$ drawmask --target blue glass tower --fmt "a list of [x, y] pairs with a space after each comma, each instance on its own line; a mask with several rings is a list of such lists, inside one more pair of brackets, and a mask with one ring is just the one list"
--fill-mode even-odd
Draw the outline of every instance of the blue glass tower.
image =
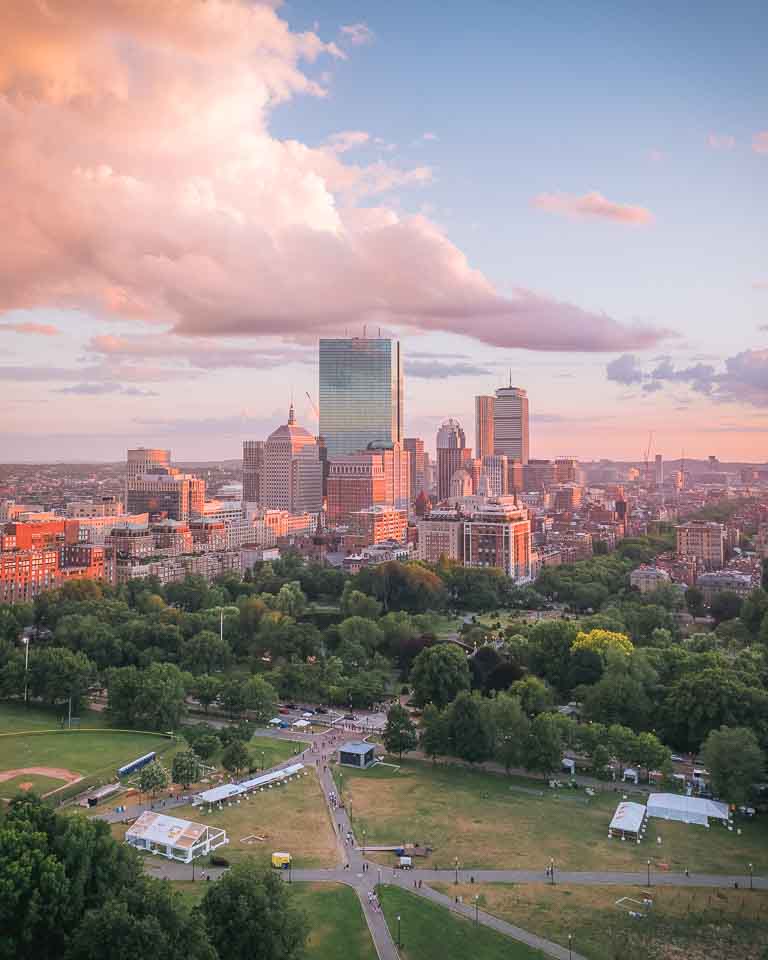
[[329, 338], [319, 340], [319, 386], [320, 432], [326, 443], [329, 459], [364, 449], [371, 443], [403, 443], [403, 376], [399, 341], [383, 338]]

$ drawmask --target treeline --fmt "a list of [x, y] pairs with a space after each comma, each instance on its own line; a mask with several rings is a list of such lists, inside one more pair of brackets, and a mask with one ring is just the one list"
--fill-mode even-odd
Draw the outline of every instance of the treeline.
[[0, 825], [0, 957], [23, 960], [127, 960], [150, 955], [175, 960], [251, 960], [257, 943], [260, 960], [300, 960], [309, 930], [307, 919], [293, 903], [287, 886], [272, 871], [259, 869], [250, 860], [234, 866], [216, 884], [209, 884], [199, 905], [191, 909], [168, 882], [146, 876], [139, 856], [130, 848], [115, 841], [106, 822], [75, 816], [57, 814], [33, 795], [14, 799]]

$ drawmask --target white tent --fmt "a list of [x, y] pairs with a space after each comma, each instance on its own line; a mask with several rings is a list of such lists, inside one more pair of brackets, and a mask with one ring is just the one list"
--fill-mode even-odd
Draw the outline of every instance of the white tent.
[[617, 807], [609, 827], [609, 837], [615, 834], [630, 835], [635, 839], [639, 834], [646, 815], [646, 807], [642, 804], [631, 802], [621, 802]]
[[300, 719], [295, 721], [292, 725], [295, 728], [305, 728], [311, 725], [309, 721], [304, 719]]
[[666, 793], [658, 794], [649, 794], [647, 809], [648, 816], [687, 823], [708, 826], [708, 821], [710, 817], [722, 820], [727, 822], [729, 818], [728, 804], [701, 798]]

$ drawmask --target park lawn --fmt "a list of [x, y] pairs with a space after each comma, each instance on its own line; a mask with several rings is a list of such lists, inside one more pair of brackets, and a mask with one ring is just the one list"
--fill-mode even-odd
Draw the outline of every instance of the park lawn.
[[[62, 717], [66, 717], [67, 708], [65, 704], [57, 707], [46, 707], [36, 704], [27, 707], [21, 702], [1, 702], [0, 707], [0, 733], [9, 733], [36, 730], [55, 730], [61, 726]], [[80, 723], [80, 728], [104, 728], [107, 724], [107, 718], [104, 712], [90, 710], [84, 708], [79, 711]]]
[[342, 957], [346, 960], [376, 960], [377, 956], [356, 892], [343, 884], [307, 883], [293, 883], [291, 887], [292, 895], [309, 920], [310, 932], [306, 949], [306, 960], [337, 960]]
[[263, 767], [267, 770], [284, 762], [301, 752], [308, 746], [308, 742], [260, 736], [256, 733], [246, 746], [254, 763], [261, 769], [263, 760]]
[[[768, 874], [768, 816], [741, 823], [742, 836], [715, 823], [710, 829], [655, 819], [650, 820], [645, 841], [640, 845], [607, 838], [608, 825], [622, 794], [607, 790], [588, 802], [584, 791], [549, 791], [541, 781], [510, 777], [452, 765], [432, 765], [429, 761], [405, 760], [398, 771], [381, 765], [365, 772], [343, 767], [343, 798], [348, 805], [350, 798], [357, 839], [365, 829], [368, 845], [412, 842], [432, 846], [434, 854], [423, 866], [433, 868], [451, 868], [456, 856], [464, 868], [544, 869], [551, 857], [562, 870], [616, 870], [643, 871], [650, 856], [654, 869], [714, 873], [743, 873], [747, 862], [755, 863], [755, 873]], [[334, 774], [339, 784], [340, 770], [334, 766]]]
[[480, 907], [486, 912], [567, 947], [569, 932], [573, 937], [573, 949], [591, 960], [624, 960], [636, 957], [663, 960], [674, 957], [689, 960], [757, 960], [763, 956], [761, 944], [768, 943], [768, 892], [730, 889], [653, 887], [647, 892], [654, 904], [645, 920], [629, 916], [628, 910], [642, 911], [637, 904], [617, 905], [616, 901], [625, 896], [642, 902], [645, 887], [598, 886], [483, 884], [433, 884], [435, 888], [448, 895], [462, 895], [466, 901], [478, 894]]
[[[308, 918], [310, 930], [305, 953], [306, 960], [337, 960], [342, 957], [346, 960], [376, 960], [376, 954], [358, 898], [352, 889], [342, 884], [332, 883], [295, 883], [288, 886], [291, 895]], [[208, 886], [198, 880], [195, 884], [191, 881], [172, 881], [171, 886], [182, 895], [189, 906], [198, 905]]]
[[[249, 856], [265, 866], [270, 864], [272, 851], [287, 851], [293, 855], [294, 866], [298, 868], [313, 868], [337, 866], [339, 858], [330, 815], [314, 771], [306, 770], [286, 783], [257, 793], [206, 814], [201, 807], [184, 806], [173, 809], [172, 815], [226, 829], [230, 843], [216, 853], [233, 863]], [[246, 843], [243, 838], [260, 835], [265, 840]]]
[[[0, 797], [11, 798], [21, 792], [33, 792], [39, 796], [43, 796], [48, 793], [59, 788], [66, 786], [68, 781], [35, 774], [23, 774], [0, 783]], [[27, 787], [27, 783], [32, 785]]]
[[153, 750], [160, 752], [169, 746], [170, 740], [157, 734], [103, 730], [62, 731], [0, 736], [0, 771], [33, 767], [62, 768], [85, 775], [103, 771], [114, 776], [118, 767]]
[[470, 920], [452, 913], [445, 908], [392, 885], [378, 886], [378, 896], [393, 939], [397, 942], [398, 931], [397, 916], [401, 918], [401, 945], [400, 956], [405, 960], [458, 960], [465, 957], [474, 960], [544, 960], [544, 954], [483, 925], [477, 926]]

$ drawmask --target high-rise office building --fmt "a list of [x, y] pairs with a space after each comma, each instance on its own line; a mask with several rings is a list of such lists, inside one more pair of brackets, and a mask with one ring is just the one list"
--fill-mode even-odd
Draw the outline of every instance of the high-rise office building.
[[324, 437], [329, 460], [365, 449], [370, 442], [401, 443], [403, 439], [403, 374], [399, 341], [385, 338], [329, 338], [319, 340], [319, 384], [320, 434]]
[[319, 449], [315, 437], [306, 429], [296, 424], [293, 404], [291, 404], [287, 423], [273, 432], [264, 443], [262, 491], [262, 506], [268, 509], [287, 511], [292, 514], [317, 513], [322, 509], [322, 474], [323, 466], [319, 458]]
[[508, 492], [508, 458], [503, 455], [489, 455], [482, 458], [482, 477], [484, 481], [484, 488], [481, 492], [486, 496], [493, 497], [506, 496]]
[[476, 442], [475, 447], [476, 457], [481, 459], [494, 454], [494, 414], [495, 398], [491, 396], [475, 396], [475, 403]]
[[465, 433], [459, 422], [454, 419], [450, 419], [443, 423], [438, 431], [436, 441], [437, 465], [437, 493], [440, 500], [450, 497], [451, 480], [456, 471], [461, 468], [470, 466], [472, 455], [471, 448], [466, 447]]
[[144, 474], [159, 472], [169, 471], [170, 467], [171, 451], [166, 449], [142, 448], [128, 449], [127, 454], [127, 480], [131, 480]]
[[529, 404], [526, 390], [510, 386], [496, 389], [493, 418], [494, 426], [494, 453], [506, 455], [510, 461], [515, 459], [525, 466], [529, 458]]
[[246, 503], [260, 503], [262, 498], [261, 481], [263, 476], [264, 462], [264, 441], [259, 440], [253, 441], [245, 440], [243, 444], [243, 464], [242, 469], [243, 487], [242, 500]]
[[410, 456], [410, 496], [413, 501], [422, 491], [427, 489], [424, 441], [419, 438], [404, 438], [403, 446]]

